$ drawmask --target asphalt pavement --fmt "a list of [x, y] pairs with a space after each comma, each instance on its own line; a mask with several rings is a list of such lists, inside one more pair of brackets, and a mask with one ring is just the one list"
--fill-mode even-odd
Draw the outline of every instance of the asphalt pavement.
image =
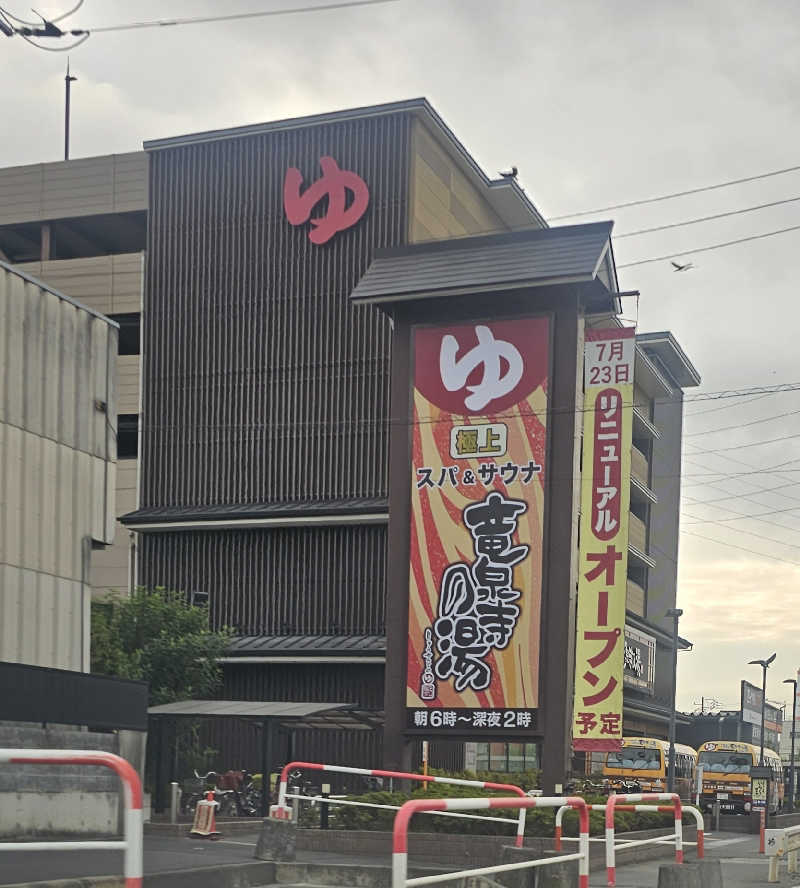
[[[123, 873], [123, 852], [109, 851], [87, 851], [77, 850], [56, 852], [38, 851], [0, 852], [0, 885], [89, 876], [114, 876]], [[252, 862], [258, 834], [234, 835], [231, 839], [211, 840], [181, 837], [144, 836], [144, 874], [236, 863]]]
[[[257, 833], [236, 834], [214, 841], [191, 838], [149, 835], [145, 837], [144, 873], [148, 874], [203, 867], [252, 862]], [[119, 875], [122, 871], [122, 854], [118, 852], [88, 851], [66, 852], [4, 852], [0, 858], [0, 885], [88, 876]], [[758, 836], [721, 833], [706, 837], [706, 858], [721, 860], [725, 888], [767, 885], [768, 859], [758, 853]], [[659, 861], [625, 865], [625, 851], [618, 853], [617, 888], [657, 888]], [[343, 855], [320, 852], [299, 852], [298, 859], [309, 862], [354, 863], [375, 863], [375, 859], [354, 860]], [[800, 888], [800, 877], [787, 875], [784, 861], [779, 885], [785, 888]], [[590, 881], [592, 888], [606, 888], [605, 871], [599, 870], [592, 873]], [[687, 861], [693, 860], [696, 853], [690, 846], [686, 851]]]
[[[722, 832], [717, 835], [706, 835], [706, 859], [721, 859], [724, 888], [743, 888], [768, 884], [768, 857], [758, 854], [759, 840], [758, 835], [742, 835]], [[641, 864], [617, 866], [617, 888], [657, 888], [660, 861], [652, 861]], [[590, 875], [590, 888], [606, 888], [605, 872], [597, 871]], [[784, 861], [780, 883], [771, 883], [783, 886], [800, 886], [800, 877], [794, 875], [790, 877], [786, 874]], [[695, 859], [694, 848], [686, 848], [686, 860], [690, 862]], [[623, 863], [625, 851], [617, 854], [617, 864]]]

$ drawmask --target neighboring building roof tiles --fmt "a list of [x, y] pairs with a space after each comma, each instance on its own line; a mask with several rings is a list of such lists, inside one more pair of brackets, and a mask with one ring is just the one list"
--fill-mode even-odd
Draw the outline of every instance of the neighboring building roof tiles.
[[381, 513], [388, 512], [388, 500], [384, 498], [353, 498], [319, 501], [290, 501], [267, 503], [226, 504], [182, 506], [170, 506], [138, 509], [120, 517], [122, 523], [131, 526], [156, 523], [181, 523], [189, 521], [201, 521], [215, 522], [226, 520], [230, 521], [265, 518], [321, 517]]
[[227, 649], [230, 655], [246, 655], [273, 653], [281, 653], [299, 655], [341, 654], [354, 655], [384, 654], [386, 650], [386, 638], [381, 635], [318, 635], [254, 636], [235, 637]]

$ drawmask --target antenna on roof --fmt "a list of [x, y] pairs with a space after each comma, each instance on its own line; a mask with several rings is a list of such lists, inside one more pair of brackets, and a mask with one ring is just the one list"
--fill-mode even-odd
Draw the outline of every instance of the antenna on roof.
[[71, 83], [78, 79], [70, 75], [69, 58], [67, 60], [67, 69], [65, 79], [65, 133], [64, 156], [65, 161], [69, 159], [70, 133], [70, 103]]

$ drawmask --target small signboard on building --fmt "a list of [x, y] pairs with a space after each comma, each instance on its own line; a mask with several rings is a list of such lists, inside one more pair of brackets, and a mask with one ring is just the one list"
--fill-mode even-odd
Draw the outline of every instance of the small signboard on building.
[[655, 637], [626, 625], [624, 632], [624, 647], [623, 682], [624, 686], [636, 689], [653, 695], [655, 688], [655, 664], [656, 642]]

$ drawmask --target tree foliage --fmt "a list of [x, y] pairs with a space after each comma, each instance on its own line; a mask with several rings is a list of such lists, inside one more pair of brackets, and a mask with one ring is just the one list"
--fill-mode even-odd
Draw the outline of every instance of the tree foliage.
[[160, 588], [149, 590], [140, 587], [130, 598], [110, 597], [92, 605], [91, 663], [93, 672], [149, 682], [149, 705], [158, 705], [184, 699], [208, 698], [220, 685], [222, 674], [217, 659], [224, 654], [230, 639], [230, 631], [215, 631], [210, 628], [208, 608], [189, 604], [184, 594]]

